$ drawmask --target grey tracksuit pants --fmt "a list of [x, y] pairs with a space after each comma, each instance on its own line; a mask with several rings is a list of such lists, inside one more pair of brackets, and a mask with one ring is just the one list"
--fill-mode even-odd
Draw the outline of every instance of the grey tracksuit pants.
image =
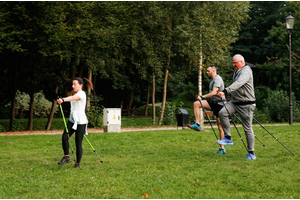
[[231, 136], [230, 129], [230, 124], [229, 117], [228, 113], [229, 112], [232, 117], [233, 117], [235, 113], [238, 113], [242, 121], [242, 125], [244, 129], [246, 137], [248, 149], [248, 151], [254, 151], [254, 147], [255, 139], [254, 133], [252, 127], [253, 113], [255, 108], [255, 104], [243, 105], [234, 105], [231, 101], [226, 104], [228, 111], [227, 113], [225, 106], [220, 110], [219, 115], [220, 120], [224, 133], [225, 136]]

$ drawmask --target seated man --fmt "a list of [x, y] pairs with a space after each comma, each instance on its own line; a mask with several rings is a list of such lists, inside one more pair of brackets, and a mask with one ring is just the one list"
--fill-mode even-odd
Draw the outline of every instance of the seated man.
[[[220, 138], [223, 139], [224, 135], [224, 134], [220, 121], [218, 113], [223, 107], [223, 105], [222, 100], [225, 100], [225, 96], [223, 96], [221, 101], [221, 99], [217, 94], [219, 90], [224, 90], [224, 83], [222, 79], [218, 74], [217, 76], [217, 70], [215, 66], [214, 65], [210, 65], [207, 69], [207, 75], [213, 80], [210, 82], [209, 89], [209, 93], [200, 97], [201, 96], [197, 96], [197, 101], [194, 102], [194, 106], [195, 124], [191, 125], [187, 124], [188, 127], [197, 131], [200, 131], [201, 128], [199, 122], [200, 124], [200, 114], [201, 102], [204, 108], [205, 109], [212, 110], [214, 115], [216, 116], [216, 119], [218, 127], [220, 134]], [[220, 145], [219, 151], [215, 154], [220, 155], [225, 154], [226, 152], [224, 145]], [[205, 98], [210, 98], [209, 102], [205, 100], [202, 100]]]

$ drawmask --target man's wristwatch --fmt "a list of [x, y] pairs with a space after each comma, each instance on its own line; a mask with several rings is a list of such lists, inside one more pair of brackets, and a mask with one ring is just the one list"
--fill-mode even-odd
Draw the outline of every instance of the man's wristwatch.
[[202, 94], [201, 99], [205, 99], [204, 94], [203, 96]]

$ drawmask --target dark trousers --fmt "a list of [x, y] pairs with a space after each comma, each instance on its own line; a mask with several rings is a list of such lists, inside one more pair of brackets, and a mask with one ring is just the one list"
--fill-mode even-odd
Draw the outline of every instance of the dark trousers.
[[[86, 127], [86, 124], [78, 124], [77, 126], [77, 130], [72, 129], [72, 126], [75, 124], [69, 121], [68, 120], [67, 129], [68, 127], [69, 137], [71, 137], [75, 131], [76, 154], [77, 160], [77, 161], [75, 162], [80, 163], [82, 157], [83, 151], [82, 147], [82, 143]], [[68, 134], [66, 130], [64, 130], [64, 132], [62, 136], [62, 145], [64, 153], [64, 155], [69, 155], [69, 147]]]

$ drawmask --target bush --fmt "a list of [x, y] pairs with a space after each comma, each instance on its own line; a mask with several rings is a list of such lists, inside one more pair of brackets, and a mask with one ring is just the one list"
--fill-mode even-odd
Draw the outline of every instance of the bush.
[[0, 119], [8, 119], [10, 115], [10, 108], [8, 107], [0, 107]]
[[[164, 114], [162, 124], [167, 125], [169, 125], [175, 123], [176, 117], [175, 119], [176, 106], [175, 104], [170, 102], [166, 102], [165, 105]], [[160, 105], [159, 114], [161, 114], [161, 110], [162, 108]]]
[[[148, 106], [148, 109], [147, 116], [152, 116], [153, 112], [152, 106]], [[159, 116], [158, 111], [160, 108], [161, 110], [161, 106], [155, 106], [156, 114], [156, 116]], [[146, 111], [145, 110], [145, 106], [146, 107], [144, 104], [142, 107], [141, 105], [138, 109], [142, 112]]]
[[[263, 110], [255, 109], [253, 116], [253, 117], [261, 123], [268, 123], [272, 122], [272, 120], [267, 113]], [[253, 120], [253, 124], [257, 123], [255, 122], [257, 121]]]
[[259, 86], [255, 88], [255, 93], [256, 103], [256, 107], [259, 111], [260, 110], [264, 108], [264, 99], [267, 99], [268, 97], [268, 93], [269, 95], [270, 89], [268, 87], [264, 86]]
[[[41, 118], [46, 117], [50, 114], [52, 106], [52, 102], [51, 102], [45, 98], [45, 94], [44, 96], [43, 91], [41, 91], [34, 94], [34, 117], [36, 117]], [[26, 117], [24, 113], [29, 111], [30, 103], [30, 95], [24, 92], [20, 92], [19, 89], [16, 93], [16, 97], [15, 99], [16, 103], [15, 104], [15, 108], [19, 110], [18, 116], [15, 117], [24, 118]], [[7, 107], [11, 107], [11, 102], [4, 106]], [[56, 113], [57, 111], [57, 107], [55, 111]]]
[[[264, 111], [265, 109], [266, 114], [270, 117], [272, 121], [277, 122], [285, 122], [289, 121], [289, 96], [286, 91], [278, 90], [280, 91], [275, 90], [277, 91], [269, 91], [269, 93], [268, 98], [264, 100], [265, 107]], [[293, 110], [295, 118], [295, 119], [299, 119], [299, 113], [300, 115], [299, 106], [299, 102], [295, 100], [295, 96], [292, 92]]]
[[[44, 93], [43, 95], [43, 91], [41, 91], [39, 92], [34, 94], [34, 116], [40, 118], [48, 117], [51, 111], [52, 106], [52, 102], [46, 99]], [[57, 112], [58, 108], [59, 107], [56, 107], [55, 112]]]
[[179, 104], [185, 107], [193, 107], [193, 104], [195, 100], [196, 100], [195, 95], [191, 94], [187, 92], [183, 92], [181, 93], [172, 101], [174, 104], [179, 105]]
[[87, 113], [87, 117], [89, 121], [89, 127], [98, 128], [103, 128], [103, 111], [104, 107], [99, 105], [99, 103], [102, 99], [102, 97], [96, 96], [91, 96], [90, 107], [89, 111]]
[[[166, 102], [165, 106], [164, 115], [162, 123], [163, 125], [167, 125], [176, 124], [177, 105], [173, 102]], [[180, 102], [178, 107], [182, 107], [183, 103], [181, 102]], [[159, 112], [159, 116], [161, 113], [161, 107], [160, 105]]]
[[0, 124], [0, 132], [6, 132], [6, 131], [5, 127]]

